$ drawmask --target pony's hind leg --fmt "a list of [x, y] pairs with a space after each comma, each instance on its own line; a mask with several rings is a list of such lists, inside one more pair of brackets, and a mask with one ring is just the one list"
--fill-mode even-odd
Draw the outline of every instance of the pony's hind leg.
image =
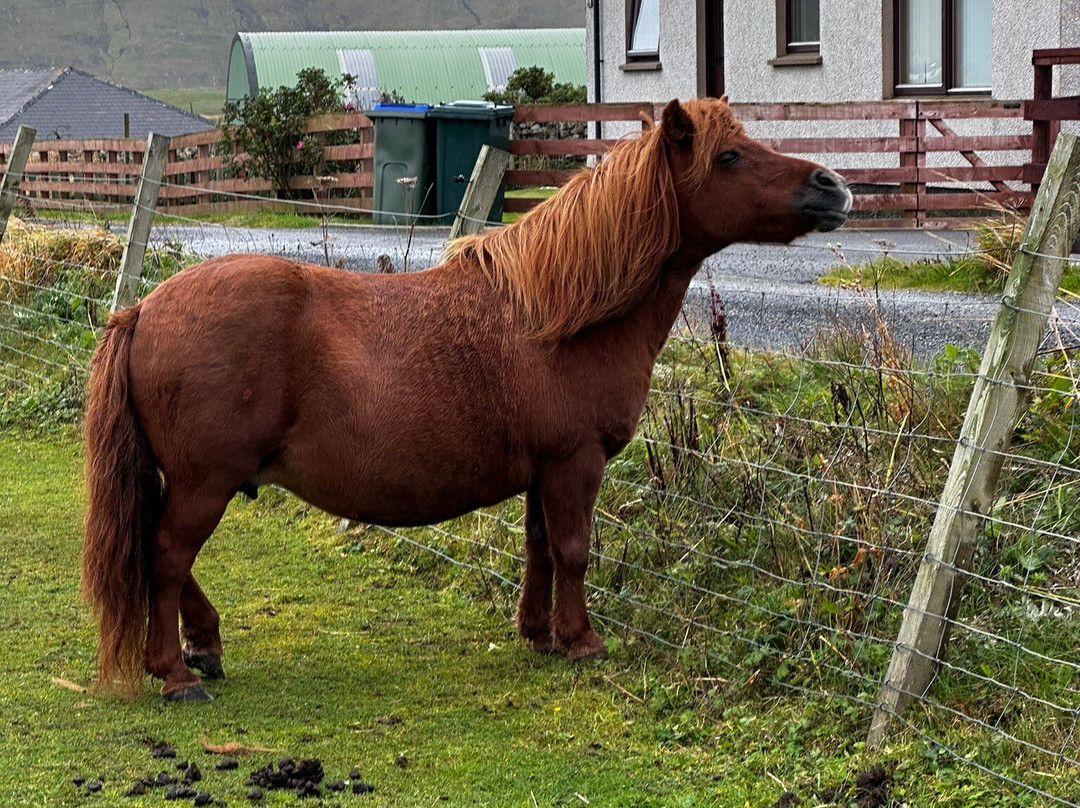
[[229, 500], [229, 496], [199, 491], [178, 490], [170, 485], [167, 492], [164, 512], [155, 532], [150, 567], [151, 576], [146, 655], [146, 669], [152, 675], [165, 681], [161, 692], [166, 699], [173, 701], [206, 701], [211, 698], [202, 687], [200, 680], [186, 665], [181, 651], [178, 623], [182, 589], [189, 576], [198, 551], [217, 525]]
[[605, 459], [602, 449], [598, 445], [595, 451], [583, 450], [566, 461], [555, 464], [546, 464], [542, 470], [542, 500], [555, 576], [555, 600], [550, 629], [556, 641], [566, 648], [569, 660], [604, 659], [607, 655], [603, 641], [590, 625], [584, 598], [584, 578], [587, 567], [594, 504], [602, 478]]
[[517, 624], [519, 633], [538, 653], [551, 653], [557, 650], [551, 631], [550, 623], [552, 604], [553, 565], [549, 548], [546, 525], [538, 483], [533, 483], [526, 492], [525, 507], [525, 565], [521, 598], [518, 605]]
[[219, 628], [220, 621], [218, 613], [201, 589], [193, 575], [189, 574], [181, 588], [179, 605], [181, 622], [182, 656], [186, 665], [201, 672], [206, 679], [219, 679], [224, 677], [222, 662], [222, 646]]

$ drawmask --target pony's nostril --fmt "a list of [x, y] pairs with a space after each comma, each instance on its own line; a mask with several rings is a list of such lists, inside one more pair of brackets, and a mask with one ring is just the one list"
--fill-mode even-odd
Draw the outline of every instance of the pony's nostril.
[[814, 187], [823, 190], [834, 190], [839, 188], [838, 178], [830, 172], [824, 170], [818, 169], [811, 175], [810, 184]]

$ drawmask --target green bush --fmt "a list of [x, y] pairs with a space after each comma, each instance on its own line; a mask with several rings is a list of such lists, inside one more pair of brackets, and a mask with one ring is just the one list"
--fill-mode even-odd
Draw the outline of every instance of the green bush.
[[582, 85], [574, 85], [570, 83], [555, 83], [553, 74], [537, 66], [516, 69], [510, 77], [504, 91], [490, 91], [483, 96], [484, 100], [502, 104], [518, 105], [525, 104], [574, 104], [585, 103], [587, 99], [586, 88]]
[[222, 134], [218, 144], [218, 152], [224, 159], [227, 170], [234, 175], [242, 171], [251, 177], [269, 180], [280, 199], [295, 199], [299, 194], [289, 186], [291, 177], [314, 174], [321, 166], [323, 146], [328, 144], [324, 133], [305, 133], [306, 122], [311, 116], [343, 111], [342, 90], [353, 81], [350, 76], [330, 80], [320, 68], [306, 68], [298, 73], [296, 86], [260, 91], [258, 95], [225, 104], [222, 111]]

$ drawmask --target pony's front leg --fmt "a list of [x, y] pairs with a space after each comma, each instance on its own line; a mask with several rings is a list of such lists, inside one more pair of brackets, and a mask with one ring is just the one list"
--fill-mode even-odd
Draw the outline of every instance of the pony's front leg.
[[543, 465], [541, 472], [542, 503], [555, 576], [555, 604], [550, 627], [556, 641], [567, 649], [568, 657], [571, 661], [590, 658], [605, 659], [607, 655], [603, 641], [590, 625], [585, 604], [584, 578], [587, 567], [594, 506], [602, 478], [606, 458], [601, 447], [597, 446], [579, 452], [567, 460]]
[[551, 631], [553, 566], [547, 535], [547, 530], [538, 482], [533, 482], [527, 490], [525, 502], [525, 564], [521, 597], [518, 605], [517, 622], [519, 634], [539, 653], [551, 653], [557, 650]]

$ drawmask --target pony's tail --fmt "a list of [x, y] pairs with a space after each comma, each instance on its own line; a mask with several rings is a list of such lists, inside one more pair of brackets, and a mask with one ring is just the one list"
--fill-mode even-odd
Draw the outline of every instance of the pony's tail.
[[152, 536], [163, 506], [162, 484], [151, 448], [134, 411], [129, 388], [129, 354], [140, 305], [112, 314], [92, 360], [86, 395], [85, 413], [87, 506], [84, 535], [82, 589], [84, 597], [93, 605], [99, 628], [98, 687], [109, 691], [119, 684], [128, 694], [134, 691], [144, 675], [149, 575]]

